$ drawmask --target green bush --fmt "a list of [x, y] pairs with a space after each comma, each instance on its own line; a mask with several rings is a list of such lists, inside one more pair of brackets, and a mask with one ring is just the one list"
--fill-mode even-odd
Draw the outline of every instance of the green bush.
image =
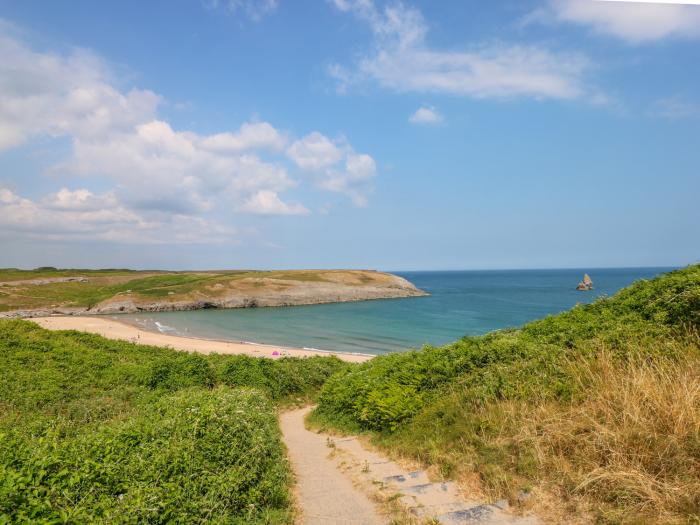
[[208, 360], [204, 356], [197, 354], [183, 354], [159, 358], [149, 365], [144, 378], [144, 384], [153, 389], [160, 388], [172, 391], [193, 386], [199, 386], [207, 388], [213, 387], [215, 383], [215, 376], [214, 371]]
[[228, 357], [218, 366], [218, 377], [222, 383], [231, 386], [245, 386], [259, 388], [268, 392], [273, 399], [278, 400], [304, 398], [309, 397], [316, 393], [325, 382], [333, 373], [349, 368], [348, 364], [335, 357], [326, 357], [316, 356], [302, 359], [285, 357], [275, 360], [263, 359], [241, 355]]
[[254, 390], [220, 388], [210, 391], [199, 388], [177, 392], [143, 406], [135, 417], [101, 426], [83, 428], [71, 440], [62, 439], [61, 423], [30, 440], [14, 429], [6, 429], [0, 441], [0, 522], [110, 522], [155, 523], [254, 522], [271, 513], [284, 517], [288, 503], [287, 487], [289, 474], [278, 432], [275, 411], [264, 395]]

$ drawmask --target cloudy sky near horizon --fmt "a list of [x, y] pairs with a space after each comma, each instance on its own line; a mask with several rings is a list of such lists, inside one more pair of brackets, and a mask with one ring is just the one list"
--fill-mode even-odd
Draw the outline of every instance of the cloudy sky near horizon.
[[41, 266], [171, 268], [363, 267], [393, 270], [414, 269], [522, 268], [683, 265], [700, 260], [700, 6], [578, 0], [518, 0], [453, 2], [354, 0], [198, 0], [106, 3], [81, 0], [70, 2], [0, 1], [0, 266]]

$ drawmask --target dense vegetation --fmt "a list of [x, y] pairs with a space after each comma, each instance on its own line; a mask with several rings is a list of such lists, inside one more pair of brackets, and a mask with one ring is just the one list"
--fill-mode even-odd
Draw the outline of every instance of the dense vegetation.
[[481, 337], [470, 337], [444, 347], [384, 356], [334, 375], [323, 387], [314, 419], [317, 423], [348, 429], [374, 431], [378, 441], [397, 453], [407, 454], [439, 467], [443, 474], [468, 479], [476, 473], [495, 496], [507, 495], [515, 502], [520, 489], [548, 490], [569, 503], [569, 510], [594, 509], [598, 519], [616, 521], [683, 521], [700, 516], [700, 354], [697, 331], [700, 327], [700, 266], [695, 265], [648, 281], [639, 282], [613, 296], [526, 325], [520, 329], [500, 331]]
[[204, 356], [110, 340], [79, 332], [50, 332], [26, 321], [0, 321], [0, 456], [0, 522], [148, 522], [281, 523], [290, 521], [289, 473], [277, 427], [276, 405], [311, 396], [330, 374], [347, 366], [333, 358], [263, 360], [241, 356]]

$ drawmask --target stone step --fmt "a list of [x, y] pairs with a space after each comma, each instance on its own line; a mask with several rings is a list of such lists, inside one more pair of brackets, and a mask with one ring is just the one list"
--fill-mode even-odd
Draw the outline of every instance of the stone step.
[[380, 481], [391, 487], [401, 490], [407, 487], [418, 485], [430, 484], [431, 482], [425, 471], [413, 471], [411, 472], [395, 474], [383, 477]]
[[430, 483], [407, 486], [400, 489], [401, 496], [401, 502], [411, 508], [421, 506], [425, 507], [458, 502], [460, 498], [457, 492], [455, 482]]
[[500, 510], [491, 505], [478, 505], [467, 508], [453, 511], [434, 516], [442, 525], [459, 525], [479, 523], [492, 523], [495, 514], [500, 513]]
[[437, 515], [431, 515], [442, 525], [471, 525], [475, 524], [492, 525], [535, 525], [540, 522], [532, 517], [525, 517], [515, 516], [507, 513], [497, 506], [488, 504], [482, 504]]

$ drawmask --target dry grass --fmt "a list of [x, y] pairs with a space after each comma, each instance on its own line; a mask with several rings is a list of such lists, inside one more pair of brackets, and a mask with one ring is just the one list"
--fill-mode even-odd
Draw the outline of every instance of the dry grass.
[[539, 488], [568, 501], [570, 510], [588, 508], [598, 521], [620, 523], [700, 523], [700, 358], [697, 340], [679, 349], [679, 360], [650, 360], [634, 359], [622, 364], [605, 351], [595, 360], [574, 365], [586, 394], [581, 399], [566, 406], [549, 403], [530, 408], [523, 419], [524, 407], [512, 407], [511, 415], [521, 423], [521, 430], [514, 436], [516, 442], [534, 450]]
[[[522, 512], [534, 512], [547, 523], [616, 523], [651, 524], [700, 523], [700, 338], [692, 337], [682, 342], [668, 340], [660, 343], [665, 348], [638, 348], [630, 345], [623, 360], [599, 345], [590, 354], [597, 357], [570, 362], [570, 372], [577, 382], [577, 395], [569, 402], [549, 400], [496, 400], [483, 403], [473, 402], [468, 393], [455, 388], [430, 410], [422, 414], [402, 433], [382, 436], [377, 442], [393, 451], [400, 450], [458, 480], [462, 489], [475, 498], [493, 501], [505, 497]], [[532, 494], [520, 499], [523, 489]]]

